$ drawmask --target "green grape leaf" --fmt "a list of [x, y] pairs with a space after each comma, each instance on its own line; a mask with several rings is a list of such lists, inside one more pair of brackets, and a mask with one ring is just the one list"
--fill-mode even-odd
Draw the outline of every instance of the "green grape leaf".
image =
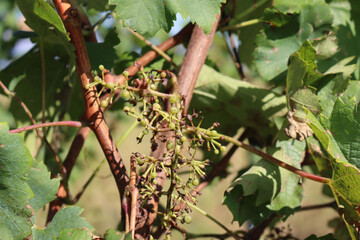
[[191, 22], [197, 24], [203, 29], [206, 34], [210, 33], [213, 24], [216, 20], [215, 16], [220, 13], [221, 2], [225, 4], [226, 0], [196, 0], [198, 1], [186, 0], [179, 1], [177, 0], [165, 0], [165, 3], [172, 9], [173, 13], [179, 12], [184, 19], [190, 17]]
[[[285, 214], [292, 214], [295, 208], [299, 207], [301, 203], [303, 195], [303, 189], [299, 182], [299, 177], [287, 170], [280, 168], [281, 184], [279, 192], [276, 196], [271, 202], [268, 207], [271, 210], [275, 211], [279, 211]], [[305, 150], [305, 142], [301, 142], [296, 140], [291, 140], [285, 141], [278, 142], [276, 146], [281, 148], [282, 152], [278, 153], [279, 155], [274, 154], [274, 156], [283, 161], [296, 167], [300, 169], [304, 154]]]
[[333, 174], [329, 184], [335, 195], [340, 195], [338, 202], [344, 207], [338, 210], [342, 212], [347, 223], [351, 225], [355, 224], [358, 228], [360, 225], [360, 214], [357, 210], [360, 206], [360, 170], [354, 166], [350, 164], [338, 159], [334, 159], [332, 162], [333, 168]]
[[57, 240], [91, 240], [92, 238], [88, 230], [84, 229], [65, 229], [61, 231], [59, 237], [58, 236]]
[[360, 153], [356, 150], [360, 148], [360, 117], [358, 114], [358, 105], [355, 97], [354, 97], [345, 103], [340, 99], [338, 98], [335, 104], [329, 120], [330, 125], [330, 129], [329, 129], [338, 145], [348, 162], [354, 165], [358, 168], [360, 168]]
[[[360, 206], [360, 170], [350, 163], [347, 160], [340, 149], [341, 145], [345, 150], [347, 146], [344, 142], [343, 135], [340, 136], [339, 143], [335, 139], [335, 134], [324, 128], [311, 112], [306, 109], [307, 117], [307, 123], [318, 139], [327, 153], [331, 156], [332, 174], [329, 185], [334, 193], [335, 197], [340, 196], [340, 200], [342, 199], [347, 203], [342, 205], [345, 209], [343, 211], [344, 217], [350, 225], [355, 224], [360, 227], [360, 213], [355, 210]], [[338, 125], [338, 121], [343, 121], [347, 118], [353, 119], [352, 124], [356, 124], [356, 120], [352, 116], [354, 109], [350, 100], [349, 106], [345, 106], [339, 99], [336, 103], [336, 109], [334, 105], [334, 119], [324, 120], [322, 121], [327, 127], [337, 129]], [[343, 111], [343, 119], [339, 120], [338, 114]]]
[[32, 239], [34, 240], [51, 239], [59, 237], [61, 233], [64, 229], [76, 229], [87, 228], [90, 232], [94, 231], [94, 227], [84, 220], [83, 218], [79, 216], [83, 210], [79, 207], [75, 206], [71, 206], [69, 207], [65, 207], [58, 211], [51, 222], [45, 229], [41, 229], [35, 225], [32, 228]]
[[60, 183], [58, 178], [50, 179], [50, 173], [44, 163], [42, 162], [33, 161], [32, 167], [28, 170], [27, 177], [28, 178], [27, 183], [31, 188], [34, 194], [33, 198], [29, 200], [29, 204], [36, 213], [37, 211], [56, 198], [56, 194], [58, 190], [59, 184]]
[[[253, 137], [262, 143], [269, 135], [277, 132], [276, 127], [271, 123], [276, 116], [283, 116], [286, 112], [286, 101], [285, 97], [268, 90], [258, 87], [247, 82], [237, 80], [224, 75], [205, 65], [204, 64], [195, 87], [193, 98], [189, 110], [190, 113], [194, 109], [198, 111], [201, 110], [203, 115], [206, 116], [203, 121], [203, 126], [209, 126], [216, 121], [221, 123], [218, 131], [225, 134], [232, 133], [242, 126], [256, 129], [260, 128], [265, 130]], [[223, 114], [219, 115], [220, 110]]]
[[316, 57], [318, 60], [322, 60], [327, 59], [331, 57], [338, 52], [338, 43], [337, 39], [335, 35], [331, 34], [320, 39], [316, 39], [313, 41], [313, 45], [316, 51]]
[[360, 75], [359, 62], [360, 64], [360, 47], [357, 43], [360, 41], [358, 33], [360, 29], [360, 6], [358, 2], [350, 0], [349, 2], [350, 4], [351, 10], [346, 13], [351, 14], [350, 19], [348, 17], [342, 21], [336, 34], [338, 41], [340, 51], [334, 56], [335, 60], [342, 59], [351, 56], [356, 56], [356, 62], [357, 68], [354, 74], [356, 79], [359, 79]]
[[32, 209], [27, 204], [29, 200], [33, 197], [33, 193], [27, 183], [26, 175], [34, 160], [29, 151], [24, 145], [24, 134], [9, 134], [9, 129], [7, 123], [0, 123], [0, 235], [2, 239], [24, 239], [31, 234], [31, 224], [30, 219], [32, 215]]
[[[302, 188], [299, 184], [300, 178], [292, 173], [273, 164], [265, 160], [261, 160], [254, 165], [247, 171], [237, 178], [230, 186], [226, 192], [223, 203], [229, 208], [233, 215], [234, 221], [238, 221], [240, 225], [247, 220], [251, 220], [255, 226], [260, 223], [269, 216], [272, 211], [287, 215], [293, 213], [295, 208], [300, 206], [302, 198]], [[302, 160], [305, 148], [305, 143], [294, 140], [279, 142], [277, 145], [278, 149], [274, 150], [273, 156], [287, 163], [299, 168]], [[249, 214], [254, 210], [256, 214]], [[247, 211], [243, 209], [248, 209]]]
[[300, 89], [295, 92], [295, 93], [290, 99], [290, 106], [293, 112], [294, 110], [295, 112], [296, 118], [299, 119], [306, 119], [306, 115], [302, 108], [306, 107], [309, 110], [315, 115], [319, 115], [322, 110], [322, 108], [318, 98], [310, 89]]
[[291, 1], [283, 0], [274, 0], [274, 4], [273, 2], [274, 7], [280, 10], [280, 11], [292, 13], [301, 11], [301, 5], [307, 1], [301, 0], [295, 0]]
[[173, 20], [175, 20], [176, 13], [180, 13], [184, 19], [189, 16], [192, 22], [198, 24], [203, 29], [205, 33], [209, 33], [214, 22], [216, 14], [220, 14], [220, 5], [226, 1], [224, 0], [200, 0], [196, 1], [186, 0], [179, 1], [173, 0], [155, 0], [151, 1], [147, 0], [136, 0], [132, 1], [122, 0], [110, 0], [109, 3], [115, 5], [115, 12], [117, 17], [122, 20], [124, 25], [146, 36], [154, 36], [161, 28], [168, 33], [173, 25]]
[[291, 55], [288, 65], [289, 65], [287, 73], [286, 81], [287, 93], [288, 98], [292, 98], [297, 90], [306, 86], [323, 76], [315, 71], [317, 67], [315, 63], [316, 52], [309, 41], [305, 41], [302, 45], [298, 51]]
[[346, 77], [349, 76], [356, 70], [357, 66], [358, 65], [354, 64], [348, 65], [351, 61], [355, 59], [355, 56], [352, 56], [341, 60], [331, 67], [324, 73], [327, 74], [332, 74], [343, 73]]
[[105, 234], [104, 236], [104, 240], [124, 240], [122, 239], [126, 240], [131, 239], [131, 233], [130, 231], [127, 235], [125, 232], [121, 233], [113, 229], [108, 229]]
[[116, 5], [115, 9], [115, 13], [117, 17], [123, 21], [124, 26], [130, 27], [133, 30], [142, 34], [146, 36], [154, 36], [160, 29], [164, 29], [168, 33], [173, 25], [173, 20], [175, 16], [173, 12], [169, 9], [163, 0], [136, 0], [132, 1], [122, 0], [109, 0], [110, 4]]
[[334, 17], [333, 24], [333, 26], [346, 25], [347, 22], [350, 22], [351, 16], [350, 14], [351, 10], [351, 6], [349, 2], [347, 1], [331, 1], [331, 2], [327, 4], [329, 5], [331, 12]]
[[105, 38], [105, 41], [101, 43], [87, 42], [86, 41], [86, 46], [88, 53], [92, 69], [98, 70], [99, 65], [103, 65], [106, 69], [111, 69], [114, 67], [115, 63], [114, 63], [118, 58], [115, 51], [114, 47], [120, 43], [120, 41], [118, 37], [115, 29], [111, 29]]
[[[334, 76], [328, 75], [326, 76], [331, 78], [333, 78], [332, 79], [322, 86], [317, 95], [318, 97], [323, 110], [322, 114], [326, 117], [329, 118], [332, 111], [337, 98], [340, 97], [343, 102], [347, 102], [348, 101], [355, 96], [358, 101], [360, 98], [360, 83], [357, 81], [349, 81], [349, 85], [347, 87], [345, 91], [338, 93], [338, 89], [336, 87], [340, 85], [336, 83], [338, 82], [336, 81], [343, 81], [343, 78], [338, 76], [332, 77]], [[338, 94], [338, 96], [337, 95], [333, 94]]]
[[[275, 9], [282, 11], [288, 11], [291, 13], [282, 24], [277, 27], [271, 24], [265, 25], [264, 31], [258, 35], [256, 42], [257, 46], [254, 53], [255, 62], [255, 66], [261, 77], [265, 80], [269, 81], [277, 77], [281, 77], [287, 69], [287, 65], [288, 59], [292, 53], [296, 51], [305, 40], [309, 39], [310, 41], [321, 38], [330, 32], [333, 18], [330, 9], [323, 0], [308, 0], [306, 1], [290, 1], [292, 2], [277, 1], [274, 5]], [[274, 11], [273, 16], [269, 15], [267, 17], [267, 22], [278, 22], [278, 14]]]
[[324, 148], [327, 153], [333, 158], [336, 159], [340, 159], [346, 162], [348, 162], [347, 161], [335, 140], [334, 137], [330, 131], [325, 129], [321, 124], [317, 118], [308, 110], [305, 108], [304, 110], [306, 114], [306, 122], [308, 125], [312, 130]]
[[[17, 95], [27, 106], [35, 118], [42, 109], [42, 73], [41, 56], [37, 46], [21, 57], [13, 62], [0, 72], [0, 78], [9, 89], [14, 91]], [[64, 48], [60, 45], [52, 45], [44, 44], [44, 47], [50, 51], [46, 51], [44, 62], [45, 62], [46, 82], [46, 91], [45, 95], [46, 103], [46, 110], [49, 111], [50, 109], [55, 107], [57, 92], [64, 84], [64, 79], [67, 73], [67, 67], [69, 60], [67, 55], [64, 56]], [[21, 121], [29, 121], [29, 119], [25, 112], [17, 101], [12, 100], [10, 110], [16, 120]], [[59, 108], [64, 105], [59, 104]]]
[[268, 218], [273, 212], [266, 207], [267, 203], [257, 205], [255, 204], [256, 200], [256, 195], [251, 195], [247, 197], [244, 197], [243, 190], [241, 185], [236, 185], [230, 192], [226, 191], [224, 195], [223, 203], [229, 209], [233, 216], [233, 221], [237, 221], [241, 226], [245, 221], [250, 220], [256, 226], [260, 224], [264, 220]]
[[69, 55], [74, 62], [75, 56], [74, 49], [73, 45], [69, 41], [70, 39], [64, 26], [61, 19], [55, 10], [49, 3], [48, 1], [42, 0], [20, 0], [16, 1], [19, 8], [26, 19], [26, 24], [36, 32], [40, 36], [41, 40], [54, 44], [60, 44], [64, 46], [68, 55]]
[[317, 237], [317, 236], [313, 234], [306, 238], [305, 240], [337, 240], [332, 233], [331, 234], [323, 235], [325, 236]]

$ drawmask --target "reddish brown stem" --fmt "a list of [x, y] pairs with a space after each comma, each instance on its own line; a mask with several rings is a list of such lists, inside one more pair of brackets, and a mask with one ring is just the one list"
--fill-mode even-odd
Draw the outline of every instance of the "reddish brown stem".
[[179, 83], [178, 88], [178, 92], [180, 95], [185, 97], [185, 109], [183, 114], [186, 114], [188, 108], [192, 98], [194, 88], [202, 67], [205, 62], [206, 57], [209, 50], [215, 34], [220, 17], [218, 14], [217, 20], [213, 25], [212, 30], [209, 35], [206, 35], [200, 27], [196, 25], [191, 36], [188, 47], [187, 52], [178, 75], [178, 81]]
[[330, 179], [312, 174], [301, 170], [290, 165], [277, 159], [270, 155], [249, 145], [232, 138], [224, 135], [222, 135], [225, 141], [233, 143], [242, 148], [246, 149], [246, 150], [255, 154], [262, 157], [264, 159], [278, 166], [288, 170], [298, 175], [311, 180], [322, 183], [327, 184], [329, 183]]
[[81, 23], [77, 10], [73, 8], [68, 0], [53, 0], [57, 10], [70, 36], [71, 41], [76, 50], [76, 57], [77, 71], [81, 82], [85, 105], [85, 120], [93, 132], [94, 132], [107, 159], [111, 170], [114, 176], [121, 198], [129, 181], [124, 164], [109, 131], [109, 129], [104, 119], [104, 116], [97, 97], [95, 88], [85, 89], [85, 85], [93, 81], [93, 77], [91, 73], [91, 67], [84, 41], [82, 34]]
[[[217, 21], [213, 24], [212, 29], [209, 35], [206, 35], [199, 26], [195, 25], [188, 45], [188, 49], [179, 72], [178, 79], [178, 93], [184, 97], [185, 101], [185, 108], [184, 113], [185, 115], [192, 97], [194, 88], [201, 69], [204, 63], [211, 44], [213, 40], [218, 24], [220, 16], [217, 16]], [[149, 198], [142, 214], [144, 221], [140, 221], [137, 227], [136, 238], [145, 238], [150, 234], [152, 227], [157, 215], [159, 200], [160, 199], [156, 196]], [[160, 158], [166, 150], [166, 143], [158, 141], [158, 149], [151, 154], [156, 158]], [[158, 181], [157, 190], [159, 191], [163, 188], [166, 177], [164, 171], [158, 172], [157, 181]], [[171, 138], [172, 136], [166, 133], [160, 133], [168, 138], [167, 139]]]
[[82, 126], [81, 122], [77, 121], [59, 121], [57, 122], [53, 122], [37, 124], [16, 129], [10, 130], [9, 133], [18, 133], [31, 130], [45, 127], [58, 126], [68, 126], [80, 128]]
[[137, 200], [139, 192], [137, 188], [136, 187], [136, 179], [137, 175], [136, 170], [136, 160], [135, 156], [132, 156], [131, 159], [130, 179], [130, 183], [131, 203], [130, 221], [129, 225], [130, 224], [129, 230], [130, 230], [132, 235], [132, 239], [134, 239], [135, 233], [136, 216], [137, 208]]

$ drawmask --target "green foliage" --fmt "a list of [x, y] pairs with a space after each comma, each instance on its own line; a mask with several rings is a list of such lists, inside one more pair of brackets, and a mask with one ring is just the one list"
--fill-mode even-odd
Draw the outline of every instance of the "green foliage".
[[331, 31], [331, 26], [333, 19], [331, 12], [323, 0], [300, 1], [298, 5], [297, 3], [292, 1], [279, 1], [274, 3], [274, 8], [284, 12], [289, 11], [291, 14], [281, 20], [283, 21], [279, 25], [279, 15], [277, 11], [269, 12], [265, 19], [269, 24], [265, 26], [264, 30], [257, 38], [256, 43], [258, 46], [255, 50], [254, 54], [255, 58], [255, 65], [259, 73], [263, 79], [268, 81], [272, 80], [276, 77], [281, 77], [281, 74], [286, 71], [288, 59], [292, 53], [296, 51], [308, 38], [310, 41], [321, 38]]
[[[284, 169], [282, 169], [264, 160], [261, 160], [255, 164], [247, 171], [239, 176], [230, 186], [225, 194], [223, 203], [230, 209], [234, 217], [234, 221], [238, 221], [240, 225], [249, 219], [256, 226], [266, 219], [274, 212], [287, 216], [291, 214], [300, 206], [302, 198], [302, 188], [299, 184], [299, 178], [295, 175]], [[272, 150], [272, 156], [282, 160], [282, 161], [299, 168], [305, 148], [305, 142], [293, 141], [286, 141], [278, 142], [277, 149]]]
[[107, 230], [104, 236], [104, 239], [107, 240], [128, 240], [132, 238], [131, 235], [131, 233], [126, 234], [124, 233], [120, 233], [115, 230], [111, 229]]
[[152, 1], [144, 0], [129, 1], [123, 0], [110, 0], [109, 3], [116, 5], [115, 10], [117, 17], [123, 21], [124, 25], [146, 36], [148, 35], [153, 36], [161, 29], [167, 31], [168, 33], [173, 25], [173, 20], [175, 20], [176, 13], [180, 13], [184, 19], [190, 16], [191, 21], [198, 24], [204, 31], [206, 33], [210, 32], [212, 25], [215, 21], [215, 15], [220, 13], [220, 4], [226, 1], [222, 0], [200, 0], [195, 2], [188, 0], [181, 1], [171, 0], [156, 0]]
[[80, 228], [85, 228], [92, 232], [95, 228], [87, 222], [81, 217], [79, 216], [83, 210], [76, 206], [72, 206], [68, 207], [62, 209], [58, 211], [49, 225], [44, 229], [37, 227], [36, 225], [32, 227], [32, 239], [34, 240], [51, 239], [59, 237], [61, 239], [67, 239], [64, 237], [69, 237], [69, 232], [83, 238], [79, 239], [89, 239], [87, 234], [83, 231], [85, 230]]
[[32, 210], [27, 203], [34, 196], [27, 182], [27, 174], [34, 160], [27, 148], [24, 145], [23, 134], [9, 134], [9, 129], [6, 123], [1, 123], [0, 126], [0, 232], [1, 238], [8, 239], [23, 239], [30, 235], [31, 231], [31, 225], [30, 218], [32, 215]]
[[57, 189], [59, 188], [59, 179], [57, 178], [50, 179], [50, 173], [43, 162], [32, 161], [32, 165], [27, 174], [27, 183], [31, 189], [34, 194], [33, 198], [28, 201], [32, 209], [36, 212], [50, 202], [56, 198]]

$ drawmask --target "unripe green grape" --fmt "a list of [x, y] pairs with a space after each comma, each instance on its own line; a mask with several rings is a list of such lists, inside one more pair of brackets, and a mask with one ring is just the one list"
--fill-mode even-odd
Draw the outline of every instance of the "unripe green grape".
[[153, 179], [153, 184], [156, 185], [158, 184], [158, 181], [155, 179]]
[[175, 149], [175, 153], [178, 154], [180, 153], [181, 149], [180, 145], [176, 145]]
[[138, 158], [136, 159], [138, 164], [141, 166], [144, 164], [144, 160], [140, 158]]
[[148, 128], [145, 128], [143, 131], [144, 135], [147, 135], [149, 132]]
[[169, 123], [169, 127], [171, 130], [175, 130], [176, 126], [174, 122], [170, 122], [172, 123]]
[[166, 72], [161, 72], [160, 75], [161, 78], [165, 78], [167, 76]]
[[221, 152], [225, 152], [226, 151], [226, 147], [225, 146], [221, 146], [220, 149]]
[[90, 84], [88, 83], [87, 83], [84, 88], [87, 90], [90, 88]]
[[172, 83], [175, 83], [177, 80], [177, 78], [175, 77], [173, 77], [170, 79]]
[[100, 71], [104, 71], [104, 66], [103, 65], [99, 65], [99, 69]]
[[177, 102], [179, 98], [178, 97], [177, 95], [171, 95], [171, 97], [169, 99], [170, 103], [174, 104], [175, 103]]
[[190, 224], [192, 221], [192, 217], [190, 215], [186, 214], [184, 217], [184, 222], [188, 224]]
[[166, 145], [167, 150], [171, 150], [174, 146], [174, 142], [170, 141], [168, 141]]
[[216, 155], [219, 154], [219, 150], [218, 149], [214, 149], [214, 152]]
[[150, 174], [150, 176], [153, 180], [154, 179], [158, 176], [157, 175], [156, 171], [152, 171]]
[[192, 180], [192, 185], [197, 186], [199, 185], [199, 179], [195, 178], [196, 179]]
[[156, 84], [151, 84], [150, 87], [150, 89], [155, 91], [157, 88]]
[[108, 89], [113, 89], [114, 87], [114, 83], [112, 82], [108, 82], [107, 81], [106, 86]]
[[130, 108], [127, 106], [126, 105], [123, 109], [124, 112], [130, 112]]
[[102, 108], [106, 108], [108, 105], [108, 101], [106, 100], [102, 100], [101, 102], [101, 106]]
[[173, 107], [170, 108], [170, 113], [173, 114], [177, 114], [179, 111], [179, 109], [173, 106]]
[[192, 188], [193, 187], [192, 180], [189, 179], [186, 183], [186, 185], [188, 188]]
[[184, 142], [188, 139], [184, 136], [182, 136], [181, 139], [182, 142]]
[[124, 73], [123, 74], [126, 79], [129, 75], [129, 72], [126, 70], [122, 72]]
[[217, 131], [215, 130], [213, 130], [210, 132], [212, 136], [213, 136], [217, 135]]
[[95, 82], [101, 82], [101, 78], [99, 76], [95, 76], [94, 79]]
[[123, 98], [127, 99], [128, 98], [130, 97], [130, 92], [128, 90], [124, 89], [125, 90], [122, 90], [121, 94]]
[[158, 110], [162, 109], [161, 108], [160, 104], [156, 103], [154, 103], [153, 106], [154, 109]]
[[166, 240], [171, 240], [172, 238], [170, 234], [167, 234], [166, 236]]

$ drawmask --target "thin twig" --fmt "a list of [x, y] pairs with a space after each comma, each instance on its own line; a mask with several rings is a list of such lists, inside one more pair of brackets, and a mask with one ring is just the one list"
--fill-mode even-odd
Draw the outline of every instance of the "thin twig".
[[220, 31], [222, 31], [235, 30], [245, 27], [249, 26], [260, 23], [263, 21], [260, 19], [253, 19], [251, 20], [245, 21], [235, 25], [227, 26], [220, 28]]
[[[4, 92], [9, 96], [13, 97], [20, 105], [28, 116], [33, 125], [36, 125], [36, 122], [31, 112], [21, 99], [16, 96], [16, 94], [8, 89], [7, 88], [2, 82], [3, 81], [0, 81], [0, 85]], [[41, 140], [42, 138], [42, 137], [39, 130], [37, 129], [35, 129], [37, 135]]]
[[[46, 76], [45, 61], [44, 46], [43, 39], [44, 38], [40, 37], [40, 52], [42, 71], [42, 123], [45, 123], [46, 119], [45, 120], [46, 102]], [[43, 129], [43, 135], [46, 136], [46, 129]]]
[[57, 122], [53, 122], [36, 124], [20, 128], [11, 130], [10, 129], [9, 133], [18, 133], [35, 129], [47, 127], [56, 126], [68, 126], [75, 127], [79, 128], [82, 127], [82, 123], [78, 121], [59, 121]]
[[308, 206], [301, 207], [300, 209], [296, 210], [297, 211], [304, 211], [317, 209], [329, 207], [335, 207], [337, 206], [336, 201], [332, 201], [332, 202], [321, 204], [312, 205]]
[[231, 236], [235, 239], [241, 239], [241, 237], [240, 237], [234, 233], [223, 224], [220, 222], [215, 218], [210, 215], [205, 211], [201, 209], [195, 205], [191, 204], [188, 200], [187, 205], [190, 207], [203, 215], [208, 218], [222, 228]]
[[136, 186], [136, 180], [137, 176], [136, 169], [136, 159], [134, 155], [132, 155], [130, 159], [130, 184], [129, 182], [131, 197], [131, 204], [130, 223], [130, 230], [132, 235], [132, 239], [134, 239], [135, 233], [136, 216], [137, 210], [137, 200], [139, 192]]
[[[149, 46], [161, 56], [167, 61], [175, 67], [175, 69], [177, 69], [179, 68], [173, 61], [169, 55], [168, 55], [158, 47], [153, 44], [140, 34], [131, 29], [132, 28], [127, 27], [128, 30], [136, 37], [140, 40], [142, 41]], [[117, 18], [115, 14], [113, 14], [114, 19], [120, 23], [122, 23], [122, 21]]]
[[[238, 49], [235, 44], [234, 40], [232, 36], [231, 31], [228, 31], [228, 35], [227, 36], [224, 34], [226, 44], [229, 52], [234, 62], [236, 68], [238, 72], [240, 79], [246, 81], [246, 80], [242, 67], [238, 51]], [[228, 38], [228, 41], [226, 41], [226, 38]]]
[[301, 170], [294, 167], [278, 159], [274, 158], [274, 157], [255, 148], [250, 145], [246, 144], [235, 139], [225, 135], [221, 135], [221, 136], [225, 141], [230, 142], [238, 146], [239, 147], [246, 149], [246, 150], [255, 154], [262, 157], [264, 159], [278, 166], [288, 170], [298, 175], [311, 180], [322, 183], [327, 184], [329, 183], [330, 179], [325, 177], [318, 176]]

